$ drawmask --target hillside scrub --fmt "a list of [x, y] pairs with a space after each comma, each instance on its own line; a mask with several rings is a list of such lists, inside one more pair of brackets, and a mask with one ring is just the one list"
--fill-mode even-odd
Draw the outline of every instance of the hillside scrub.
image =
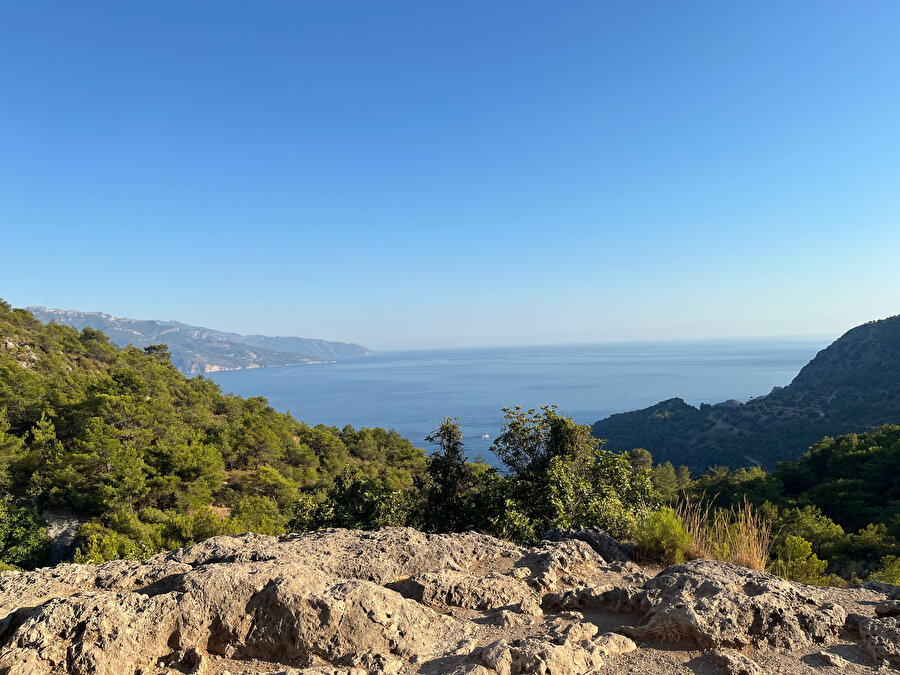
[[665, 506], [651, 513], [640, 522], [636, 530], [635, 539], [640, 554], [645, 558], [659, 561], [668, 564], [674, 564], [693, 559], [706, 559], [730, 562], [750, 569], [765, 570], [769, 562], [770, 534], [771, 523], [748, 502], [740, 506], [727, 509], [714, 507], [708, 502], [685, 499], [674, 508]]
[[656, 511], [651, 513], [639, 523], [635, 533], [635, 542], [643, 559], [657, 560], [666, 564], [676, 564], [684, 562], [693, 552], [692, 548], [693, 538], [686, 528], [683, 520], [673, 508], [665, 506]]
[[[42, 324], [29, 313], [0, 301], [0, 528], [3, 534], [0, 564], [28, 568], [45, 564], [48, 540], [41, 515], [71, 508], [82, 522], [76, 560], [96, 562], [118, 558], [140, 558], [216, 536], [251, 532], [278, 534], [330, 527], [374, 529], [386, 526], [410, 526], [426, 532], [478, 531], [529, 545], [551, 529], [595, 526], [620, 539], [636, 538], [647, 553], [670, 562], [695, 557], [714, 557], [816, 583], [840, 583], [840, 579], [897, 580], [900, 550], [900, 427], [886, 426], [872, 432], [824, 439], [798, 460], [769, 474], [757, 468], [730, 471], [719, 466], [692, 480], [686, 467], [654, 465], [649, 451], [611, 452], [583, 426], [548, 406], [539, 410], [506, 407], [503, 427], [492, 448], [506, 470], [467, 460], [457, 421], [448, 417], [425, 440], [434, 447], [430, 456], [393, 430], [309, 425], [270, 407], [264, 398], [228, 396], [204, 376], [187, 378], [173, 367], [166, 345], [116, 348], [100, 331]], [[702, 494], [715, 495], [700, 506]]]
[[217, 385], [204, 377], [187, 378], [172, 366], [166, 346], [115, 348], [101, 332], [86, 327], [81, 331], [55, 324], [43, 325], [28, 312], [0, 302], [0, 487], [4, 499], [0, 525], [8, 532], [2, 561], [30, 568], [41, 563], [42, 524], [36, 514], [65, 507], [74, 509], [86, 522], [81, 531], [81, 557], [97, 561], [117, 557], [143, 557], [157, 551], [187, 545], [213, 535], [257, 531], [278, 534], [285, 532], [303, 490], [332, 490], [348, 472], [389, 491], [407, 490], [428, 465], [424, 452], [392, 430], [311, 426], [272, 409], [262, 397], [244, 398], [223, 394]]
[[549, 407], [538, 412], [509, 409], [495, 449], [510, 471], [505, 474], [484, 463], [466, 461], [458, 425], [448, 418], [427, 440], [437, 448], [431, 457], [393, 430], [309, 425], [270, 407], [264, 398], [224, 395], [216, 384], [202, 376], [187, 378], [174, 368], [166, 345], [116, 348], [101, 331], [40, 323], [29, 312], [1, 303], [0, 312], [0, 524], [6, 535], [0, 561], [29, 568], [43, 563], [47, 538], [39, 513], [72, 508], [83, 521], [76, 560], [95, 562], [118, 558], [144, 558], [155, 552], [185, 546], [215, 535], [252, 531], [272, 535], [331, 526], [370, 529], [391, 525], [410, 525], [431, 532], [478, 530], [532, 543], [547, 529], [597, 524], [619, 537], [630, 537], [639, 518], [659, 502], [648, 470], [635, 470], [624, 456], [604, 451], [587, 429]]
[[742, 504], [728, 508], [714, 508], [708, 503], [686, 499], [678, 504], [677, 513], [689, 534], [691, 542], [687, 557], [711, 559], [730, 562], [752, 569], [765, 569], [768, 561], [770, 542], [771, 523], [746, 500]]
[[[606, 438], [610, 449], [621, 451], [643, 448], [655, 455], [658, 462], [669, 461], [686, 465], [696, 473], [706, 470], [712, 463], [724, 464], [736, 470], [753, 462], [773, 471], [784, 460], [793, 460], [822, 437], [867, 432], [883, 424], [900, 422], [900, 319], [900, 315], [860, 325], [850, 330], [814, 357], [787, 386], [775, 388], [768, 394], [744, 402], [730, 401], [714, 405], [703, 403], [696, 407], [679, 398], [672, 398], [640, 410], [615, 414], [595, 423], [591, 429], [598, 438]], [[874, 520], [865, 512], [859, 512], [857, 522], [847, 526], [854, 532]], [[839, 473], [843, 467], [836, 463], [832, 468]], [[848, 515], [855, 505], [847, 502]]]
[[[797, 461], [781, 463], [776, 471], [769, 473], [757, 467], [730, 470], [725, 467], [715, 467], [690, 482], [684, 492], [690, 501], [696, 505], [710, 494], [708, 507], [739, 509], [749, 504], [771, 522], [771, 569], [782, 575], [811, 583], [841, 584], [870, 578], [874, 580], [900, 579], [895, 565], [900, 553], [900, 426], [884, 425], [864, 434], [849, 434], [835, 438], [827, 437], [810, 447]], [[699, 514], [684, 513], [686, 521]], [[653, 465], [654, 476], [661, 465]]]

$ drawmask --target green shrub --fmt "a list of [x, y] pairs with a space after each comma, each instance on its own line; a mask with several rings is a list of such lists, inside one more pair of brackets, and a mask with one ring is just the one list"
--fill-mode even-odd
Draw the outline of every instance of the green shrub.
[[869, 580], [878, 581], [896, 585], [900, 585], [900, 557], [892, 555], [883, 558], [875, 572], [870, 575]]
[[557, 412], [555, 406], [544, 406], [541, 411], [504, 408], [505, 420], [502, 433], [495, 440], [492, 449], [511, 471], [506, 479], [507, 497], [496, 503], [505, 504], [505, 513], [491, 516], [491, 531], [502, 537], [511, 537], [523, 544], [531, 543], [542, 532], [557, 528], [600, 527], [618, 539], [632, 536], [639, 517], [659, 504], [659, 496], [653, 488], [650, 469], [634, 469], [627, 456], [604, 450], [590, 432], [590, 427], [578, 424]]
[[240, 524], [239, 529], [244, 532], [248, 531], [268, 535], [277, 535], [285, 533], [288, 520], [287, 516], [280, 511], [277, 503], [268, 497], [254, 496], [246, 496], [238, 501], [231, 511], [232, 518]]
[[326, 490], [302, 493], [294, 500], [292, 516], [288, 524], [292, 531], [306, 531], [327, 527], [337, 527], [368, 530], [391, 526], [418, 525], [413, 519], [418, 512], [417, 494], [412, 490], [392, 489], [378, 480], [365, 476], [355, 470], [346, 470], [335, 477], [332, 485]]
[[32, 569], [44, 563], [49, 547], [49, 539], [42, 520], [34, 508], [16, 506], [8, 497], [0, 498], [0, 562], [17, 567]]
[[783, 542], [775, 546], [775, 559], [770, 570], [779, 576], [801, 583], [819, 585], [827, 585], [830, 579], [825, 573], [827, 562], [819, 559], [812, 551], [812, 544], [801, 537], [792, 535], [785, 538]]
[[636, 527], [635, 540], [643, 557], [657, 560], [669, 564], [683, 563], [692, 541], [690, 535], [675, 510], [669, 507], [663, 507], [644, 518]]
[[526, 545], [531, 545], [537, 542], [538, 536], [534, 522], [525, 514], [521, 506], [513, 500], [506, 499], [502, 514], [492, 519], [490, 533], [498, 538]]
[[845, 540], [845, 534], [843, 528], [824, 515], [819, 507], [812, 505], [806, 505], [802, 507], [785, 509], [780, 515], [775, 523], [776, 535], [776, 544], [782, 543], [783, 539], [791, 535], [803, 537], [812, 545], [813, 553], [824, 559], [832, 556]]
[[77, 548], [73, 561], [79, 564], [100, 564], [108, 561], [122, 559], [143, 560], [161, 551], [146, 542], [138, 542], [124, 535], [94, 523], [89, 523], [82, 526], [80, 533], [82, 540], [82, 545]]

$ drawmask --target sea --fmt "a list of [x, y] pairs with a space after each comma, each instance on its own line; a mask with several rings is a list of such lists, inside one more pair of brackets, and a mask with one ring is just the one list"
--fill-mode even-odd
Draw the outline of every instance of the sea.
[[227, 393], [265, 397], [274, 408], [314, 425], [393, 428], [420, 447], [430, 450], [424, 439], [445, 417], [458, 418], [469, 458], [480, 456], [496, 465], [490, 446], [501, 430], [504, 406], [538, 407], [552, 404], [579, 423], [591, 424], [612, 414], [643, 408], [676, 396], [693, 405], [736, 399], [742, 402], [788, 384], [804, 365], [833, 340], [835, 336], [807, 336], [803, 337], [637, 342], [572, 345], [393, 351], [332, 363], [219, 372], [207, 375]]

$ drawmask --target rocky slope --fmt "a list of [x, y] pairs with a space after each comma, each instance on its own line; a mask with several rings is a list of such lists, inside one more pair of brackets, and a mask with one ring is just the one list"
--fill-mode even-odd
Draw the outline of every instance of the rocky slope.
[[608, 673], [734, 673], [876, 672], [900, 665], [900, 588], [885, 586], [840, 590], [805, 587], [724, 563], [695, 561], [653, 573], [621, 558], [628, 551], [597, 532], [559, 533], [528, 550], [479, 534], [425, 535], [409, 529], [387, 529], [377, 532], [330, 530], [300, 535], [221, 537], [141, 562], [119, 561], [97, 566], [66, 565], [24, 573], [0, 574], [0, 673], [19, 675], [46, 673], [159, 675], [181, 673], [212, 675], [263, 673], [299, 674], [446, 673], [481, 675]]
[[189, 325], [174, 321], [144, 320], [117, 317], [100, 312], [85, 312], [35, 307], [26, 308], [45, 324], [52, 321], [80, 329], [87, 327], [103, 331], [118, 346], [134, 345], [142, 348], [150, 345], [164, 343], [168, 345], [173, 364], [185, 374], [315, 363], [372, 354], [370, 350], [356, 344], [316, 339], [286, 337], [248, 336]]
[[673, 398], [642, 410], [613, 415], [594, 424], [592, 430], [594, 437], [608, 439], [607, 449], [628, 450], [639, 447], [649, 450], [657, 461], [689, 465], [693, 471], [704, 471], [711, 465], [745, 466], [758, 463], [771, 470], [778, 461], [794, 459], [822, 437], [865, 431], [886, 423], [900, 423], [900, 315], [855, 327], [823, 350], [785, 387], [742, 404], [733, 400], [715, 405], [690, 406], [679, 398]]

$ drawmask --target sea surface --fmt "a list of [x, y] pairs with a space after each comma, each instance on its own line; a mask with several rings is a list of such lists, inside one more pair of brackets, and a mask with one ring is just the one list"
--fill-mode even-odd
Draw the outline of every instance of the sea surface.
[[693, 405], [736, 399], [741, 401], [770, 392], [773, 387], [788, 385], [798, 371], [835, 337], [814, 337], [655, 342], [386, 352], [334, 363], [222, 372], [208, 375], [226, 391], [243, 396], [265, 396], [277, 410], [289, 412], [310, 424], [393, 428], [419, 446], [428, 449], [423, 438], [446, 417], [458, 418], [469, 456], [481, 455], [494, 463], [489, 447], [501, 428], [504, 406], [538, 407], [551, 403], [580, 423], [589, 424], [612, 414], [646, 407], [676, 396]]

